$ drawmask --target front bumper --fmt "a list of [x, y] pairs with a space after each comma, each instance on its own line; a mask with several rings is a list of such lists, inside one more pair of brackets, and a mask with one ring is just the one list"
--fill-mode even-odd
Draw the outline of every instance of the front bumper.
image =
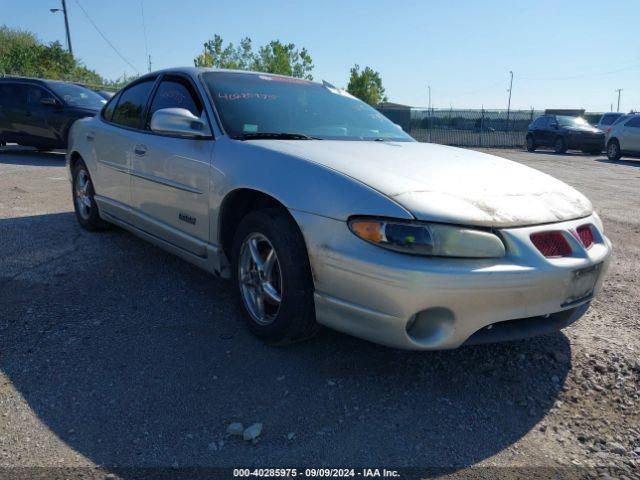
[[[351, 233], [344, 222], [292, 210], [305, 238], [314, 277], [316, 316], [319, 323], [364, 339], [399, 348], [430, 350], [455, 348], [465, 343], [481, 343], [488, 338], [479, 331], [500, 322], [523, 319], [526, 326], [521, 335], [511, 333], [504, 338], [497, 336], [497, 340], [528, 336], [562, 328], [580, 317], [601, 288], [611, 255], [611, 242], [602, 235], [602, 224], [595, 214], [586, 218], [549, 225], [502, 229], [500, 233], [507, 247], [508, 255], [499, 259], [464, 259], [419, 257], [392, 252], [364, 242]], [[570, 231], [586, 223], [592, 223], [597, 228], [596, 243], [586, 251], [574, 236], [568, 235], [574, 251], [573, 256], [555, 259], [544, 258], [530, 242], [529, 237], [534, 231], [555, 230]], [[599, 264], [599, 275], [591, 295], [573, 299], [575, 271]]]

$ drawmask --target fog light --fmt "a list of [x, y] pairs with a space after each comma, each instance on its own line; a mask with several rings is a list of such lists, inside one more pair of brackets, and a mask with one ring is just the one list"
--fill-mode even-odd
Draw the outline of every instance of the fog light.
[[413, 341], [422, 345], [429, 346], [437, 346], [445, 341], [454, 331], [455, 318], [453, 312], [447, 308], [439, 307], [434, 307], [422, 311], [413, 316], [406, 325], [406, 331]]

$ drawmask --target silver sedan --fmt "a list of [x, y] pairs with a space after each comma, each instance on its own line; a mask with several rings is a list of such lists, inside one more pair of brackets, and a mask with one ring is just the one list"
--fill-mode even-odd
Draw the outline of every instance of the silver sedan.
[[375, 110], [334, 86], [270, 74], [188, 68], [160, 71], [140, 77], [111, 98], [99, 115], [76, 122], [71, 131], [67, 158], [78, 222], [92, 232], [115, 224], [215, 274], [234, 280], [250, 331], [271, 344], [283, 344], [312, 336], [321, 324], [389, 346], [426, 350], [455, 348], [459, 345], [517, 339], [562, 328], [582, 316], [601, 287], [612, 247], [590, 202], [573, 188], [543, 173], [501, 158], [467, 150], [417, 142]]

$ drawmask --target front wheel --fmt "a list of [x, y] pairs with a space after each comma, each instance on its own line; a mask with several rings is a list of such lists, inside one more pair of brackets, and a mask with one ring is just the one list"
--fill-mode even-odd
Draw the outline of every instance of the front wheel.
[[84, 162], [80, 160], [76, 164], [73, 169], [73, 173], [72, 192], [76, 217], [80, 225], [85, 229], [91, 231], [101, 230], [109, 226], [106, 222], [100, 218], [95, 198], [95, 192], [89, 172]]
[[307, 251], [303, 238], [295, 221], [284, 210], [268, 208], [252, 212], [243, 218], [238, 227], [234, 237], [232, 252], [234, 280], [240, 294], [241, 306], [249, 328], [254, 334], [268, 343], [281, 345], [305, 339], [315, 334], [318, 328], [315, 318], [313, 295], [313, 284]]
[[620, 159], [621, 157], [621, 153], [619, 144], [617, 140], [611, 140], [608, 145], [607, 148], [607, 156], [610, 161], [616, 161]]
[[565, 141], [563, 137], [557, 137], [554, 143], [554, 151], [559, 154], [563, 154], [567, 151], [567, 147]]

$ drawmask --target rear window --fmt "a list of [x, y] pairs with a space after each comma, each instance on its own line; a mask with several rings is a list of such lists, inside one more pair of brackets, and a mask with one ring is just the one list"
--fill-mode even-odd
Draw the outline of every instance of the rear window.
[[27, 85], [14, 83], [4, 83], [0, 83], [0, 102], [5, 103], [25, 103], [26, 101]]
[[118, 102], [112, 117], [112, 122], [124, 126], [134, 128], [140, 128], [142, 125], [142, 119], [145, 107], [156, 79], [151, 79], [143, 81], [125, 89], [120, 95]]

